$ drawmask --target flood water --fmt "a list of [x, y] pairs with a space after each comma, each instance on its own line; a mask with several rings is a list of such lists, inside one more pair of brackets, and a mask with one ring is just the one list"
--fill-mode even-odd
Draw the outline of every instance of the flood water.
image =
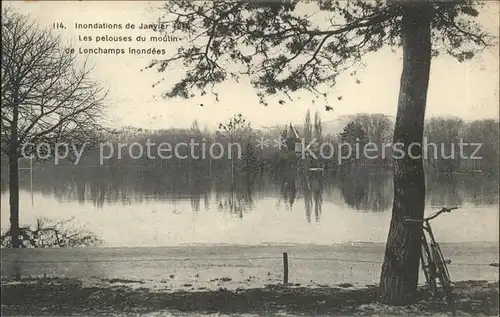
[[[354, 173], [342, 176], [336, 174], [303, 176], [290, 172], [283, 175], [264, 173], [252, 176], [236, 175], [236, 180], [232, 185], [225, 173], [206, 175], [200, 172], [171, 171], [164, 173], [149, 168], [135, 167], [80, 167], [35, 168], [33, 175], [33, 195], [28, 170], [21, 171], [21, 224], [34, 224], [38, 218], [48, 218], [56, 221], [74, 218], [72, 225], [86, 228], [101, 237], [107, 246], [118, 247], [147, 246], [169, 246], [185, 244], [240, 244], [251, 245], [267, 243], [297, 243], [332, 244], [352, 242], [382, 242], [386, 240], [391, 213], [393, 189], [391, 173]], [[433, 222], [436, 238], [443, 242], [498, 242], [498, 224], [499, 212], [498, 179], [489, 179], [482, 175], [469, 176], [463, 175], [445, 176], [427, 175], [427, 214], [443, 206], [460, 206], [456, 212], [442, 216]], [[7, 229], [9, 222], [8, 193], [4, 176], [2, 180], [1, 217], [2, 229]]]

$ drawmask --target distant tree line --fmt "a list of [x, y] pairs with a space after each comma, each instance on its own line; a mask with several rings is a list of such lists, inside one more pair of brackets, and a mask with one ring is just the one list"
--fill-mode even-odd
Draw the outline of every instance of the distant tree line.
[[[174, 170], [192, 171], [188, 174], [209, 177], [216, 175], [245, 175], [250, 179], [254, 173], [277, 171], [299, 161], [299, 154], [284, 148], [279, 149], [272, 141], [268, 141], [267, 146], [259, 147], [259, 140], [277, 140], [287, 127], [284, 123], [276, 129], [265, 130], [253, 129], [243, 115], [239, 114], [220, 124], [219, 130], [200, 129], [196, 120], [189, 129], [146, 129], [126, 127], [110, 132], [106, 132], [99, 137], [114, 145], [112, 158], [102, 160], [105, 166], [142, 166], [169, 176]], [[480, 172], [494, 176], [498, 176], [499, 146], [499, 128], [498, 121], [493, 119], [485, 119], [468, 122], [454, 117], [434, 117], [426, 120], [425, 135], [428, 144], [435, 143], [436, 147], [429, 145], [424, 163], [428, 172], [433, 174], [472, 173]], [[382, 114], [359, 114], [348, 117], [341, 133], [329, 133], [324, 130], [320, 115], [316, 112], [312, 120], [309, 109], [306, 113], [303, 126], [295, 127], [300, 137], [307, 144], [315, 137], [317, 144], [330, 143], [334, 150], [346, 151], [346, 147], [339, 147], [339, 143], [349, 143], [354, 151], [357, 146], [361, 151], [366, 144], [370, 143], [378, 149], [370, 154], [370, 158], [363, 157], [362, 152], [357, 157], [354, 152], [350, 157], [337, 162], [337, 153], [330, 153], [330, 147], [323, 147], [322, 154], [328, 159], [320, 158], [317, 147], [311, 149], [317, 154], [318, 160], [307, 157], [304, 164], [311, 166], [322, 166], [327, 170], [348, 173], [361, 169], [370, 172], [382, 172], [389, 171], [392, 163], [390, 147], [382, 150], [385, 145], [391, 146], [394, 123], [390, 116]], [[189, 147], [181, 147], [177, 150], [180, 157], [173, 156], [173, 149], [169, 152], [172, 156], [167, 159], [158, 158], [158, 144], [168, 143], [173, 146], [181, 142], [197, 144], [192, 151]], [[86, 152], [78, 165], [99, 165], [99, 149], [93, 148]], [[139, 155], [139, 147], [130, 146], [135, 143], [141, 144], [144, 152], [148, 141], [151, 145], [150, 152], [154, 159], [147, 158], [146, 153]], [[460, 141], [465, 144], [481, 144], [481, 147], [464, 145], [460, 153]], [[211, 157], [209, 149], [215, 143], [219, 145], [212, 148], [216, 158]], [[119, 151], [118, 143], [129, 145]], [[110, 149], [106, 146], [103, 151], [105, 155], [110, 154]], [[60, 165], [71, 165], [70, 161], [62, 161]], [[217, 159], [222, 150], [224, 155]], [[473, 153], [475, 157], [481, 159], [471, 159]], [[347, 153], [341, 153], [345, 157]]]
[[[434, 117], [427, 120], [425, 124], [424, 163], [428, 172], [440, 174], [463, 173], [475, 173], [480, 172], [492, 176], [498, 176], [499, 170], [499, 121], [492, 119], [484, 119], [467, 122], [457, 117]], [[392, 164], [392, 139], [394, 123], [390, 116], [382, 114], [358, 114], [349, 117], [345, 126], [339, 134], [324, 134], [321, 121], [318, 113], [315, 114], [314, 125], [312, 121], [309, 109], [305, 116], [303, 129], [298, 129], [307, 143], [315, 137], [318, 143], [327, 142], [332, 144], [334, 149], [346, 153], [339, 153], [344, 159], [337, 161], [337, 154], [333, 153], [332, 159], [322, 159], [318, 156], [316, 164], [332, 170], [337, 170], [350, 173], [355, 170], [364, 169], [375, 172], [388, 171]], [[361, 152], [357, 157], [354, 153], [347, 159], [347, 147], [338, 146], [341, 143], [348, 143], [354, 151], [357, 145]], [[364, 146], [368, 144], [376, 151], [369, 152], [369, 158], [365, 157], [362, 152]], [[328, 147], [325, 147], [322, 152], [324, 157], [332, 156]], [[319, 149], [315, 147], [315, 152], [319, 154]]]

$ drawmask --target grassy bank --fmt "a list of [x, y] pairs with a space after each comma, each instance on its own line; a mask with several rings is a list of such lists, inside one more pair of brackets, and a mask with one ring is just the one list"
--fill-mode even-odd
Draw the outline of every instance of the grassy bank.
[[[376, 286], [367, 286], [363, 288], [355, 288], [348, 284], [339, 285], [335, 287], [303, 287], [299, 285], [282, 286], [270, 285], [262, 288], [242, 289], [231, 291], [223, 289], [213, 291], [200, 289], [193, 291], [156, 291], [145, 288], [132, 287], [122, 283], [111, 284], [106, 287], [85, 286], [82, 281], [75, 279], [26, 279], [19, 282], [3, 283], [1, 289], [2, 315], [138, 315], [163, 316], [219, 313], [233, 315], [250, 314], [267, 316], [276, 314], [316, 316], [321, 315], [339, 316], [396, 315], [446, 315], [447, 307], [443, 301], [429, 298], [425, 289], [421, 289], [417, 304], [405, 307], [390, 307], [378, 303], [378, 290]], [[498, 282], [474, 281], [462, 281], [455, 284], [459, 314], [463, 316], [472, 315], [496, 316], [499, 312], [498, 290]]]

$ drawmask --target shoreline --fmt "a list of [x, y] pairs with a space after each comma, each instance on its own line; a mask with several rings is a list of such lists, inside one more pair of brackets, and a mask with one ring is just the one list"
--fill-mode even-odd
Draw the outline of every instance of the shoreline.
[[[286, 285], [267, 285], [263, 287], [231, 290], [221, 288], [217, 290], [205, 290], [201, 289], [192, 291], [177, 290], [173, 291], [165, 290], [152, 291], [146, 288], [135, 288], [124, 285], [115, 285], [113, 280], [108, 287], [87, 286], [79, 279], [51, 278], [47, 279], [24, 279], [19, 282], [2, 284], [1, 288], [2, 308], [2, 315], [85, 315], [102, 316], [106, 315], [163, 316], [185, 316], [213, 314], [235, 316], [249, 315], [264, 316], [275, 315], [298, 316], [369, 316], [373, 315], [394, 316], [447, 316], [447, 306], [443, 300], [430, 298], [425, 287], [420, 287], [415, 305], [395, 307], [381, 304], [378, 300], [378, 288], [375, 284], [357, 288], [347, 284], [330, 286], [306, 287], [294, 284]], [[478, 281], [463, 281], [455, 283], [454, 292], [456, 294], [459, 316], [498, 316], [498, 282]]]
[[[348, 283], [360, 286], [379, 283], [380, 272], [384, 258], [384, 244], [367, 244], [347, 245], [320, 246], [305, 245], [269, 246], [265, 245], [253, 246], [188, 246], [145, 248], [51, 248], [8, 250], [1, 250], [1, 274], [3, 279], [19, 272], [24, 277], [60, 277], [86, 279], [93, 284], [95, 279], [142, 280], [141, 286], [154, 289], [163, 288], [168, 284], [175, 289], [191, 289], [184, 284], [215, 290], [221, 287], [232, 289], [253, 287], [264, 287], [265, 285], [282, 283], [284, 279], [284, 267], [283, 254], [287, 253], [288, 263], [288, 281], [306, 286], [312, 286], [313, 282], [333, 284]], [[479, 280], [499, 280], [498, 261], [499, 253], [498, 244], [441, 244], [445, 258], [452, 260], [448, 266], [452, 281]], [[424, 277], [420, 271], [422, 282]]]
[[[386, 242], [380, 241], [351, 241], [347, 242], [317, 243], [309, 242], [305, 243], [283, 242], [262, 242], [253, 244], [233, 243], [186, 243], [159, 245], [138, 245], [134, 246], [126, 245], [110, 245], [108, 246], [104, 244], [99, 246], [85, 247], [80, 247], [80, 249], [104, 249], [108, 250], [113, 249], [123, 249], [127, 250], [132, 249], [145, 249], [143, 248], [153, 249], [172, 248], [172, 249], [188, 247], [210, 247], [247, 248], [270, 247], [327, 247], [341, 247], [364, 246], [381, 246], [385, 247]], [[439, 242], [440, 245], [457, 246], [463, 246], [468, 247], [472, 246], [489, 247], [498, 247], [500, 241], [481, 241], [465, 241]], [[15, 249], [0, 247], [0, 252], [8, 252]], [[51, 248], [42, 248], [45, 249], [61, 249], [57, 247]], [[20, 249], [23, 250], [31, 250], [36, 248], [29, 248], [27, 249]]]

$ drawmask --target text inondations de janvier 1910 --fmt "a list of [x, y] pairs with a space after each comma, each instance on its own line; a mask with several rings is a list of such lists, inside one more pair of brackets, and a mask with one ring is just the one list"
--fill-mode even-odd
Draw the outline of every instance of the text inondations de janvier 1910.
[[136, 23], [132, 22], [120, 23], [96, 22], [80, 22], [76, 21], [71, 25], [67, 25], [62, 22], [54, 22], [51, 27], [58, 31], [64, 32], [70, 28], [74, 28], [76, 34], [71, 47], [67, 48], [67, 52], [89, 55], [108, 55], [112, 56], [129, 55], [154, 55], [158, 56], [165, 55], [169, 49], [168, 43], [182, 42], [185, 37], [186, 26], [179, 24], [174, 26], [164, 23], [146, 23], [142, 22]]

